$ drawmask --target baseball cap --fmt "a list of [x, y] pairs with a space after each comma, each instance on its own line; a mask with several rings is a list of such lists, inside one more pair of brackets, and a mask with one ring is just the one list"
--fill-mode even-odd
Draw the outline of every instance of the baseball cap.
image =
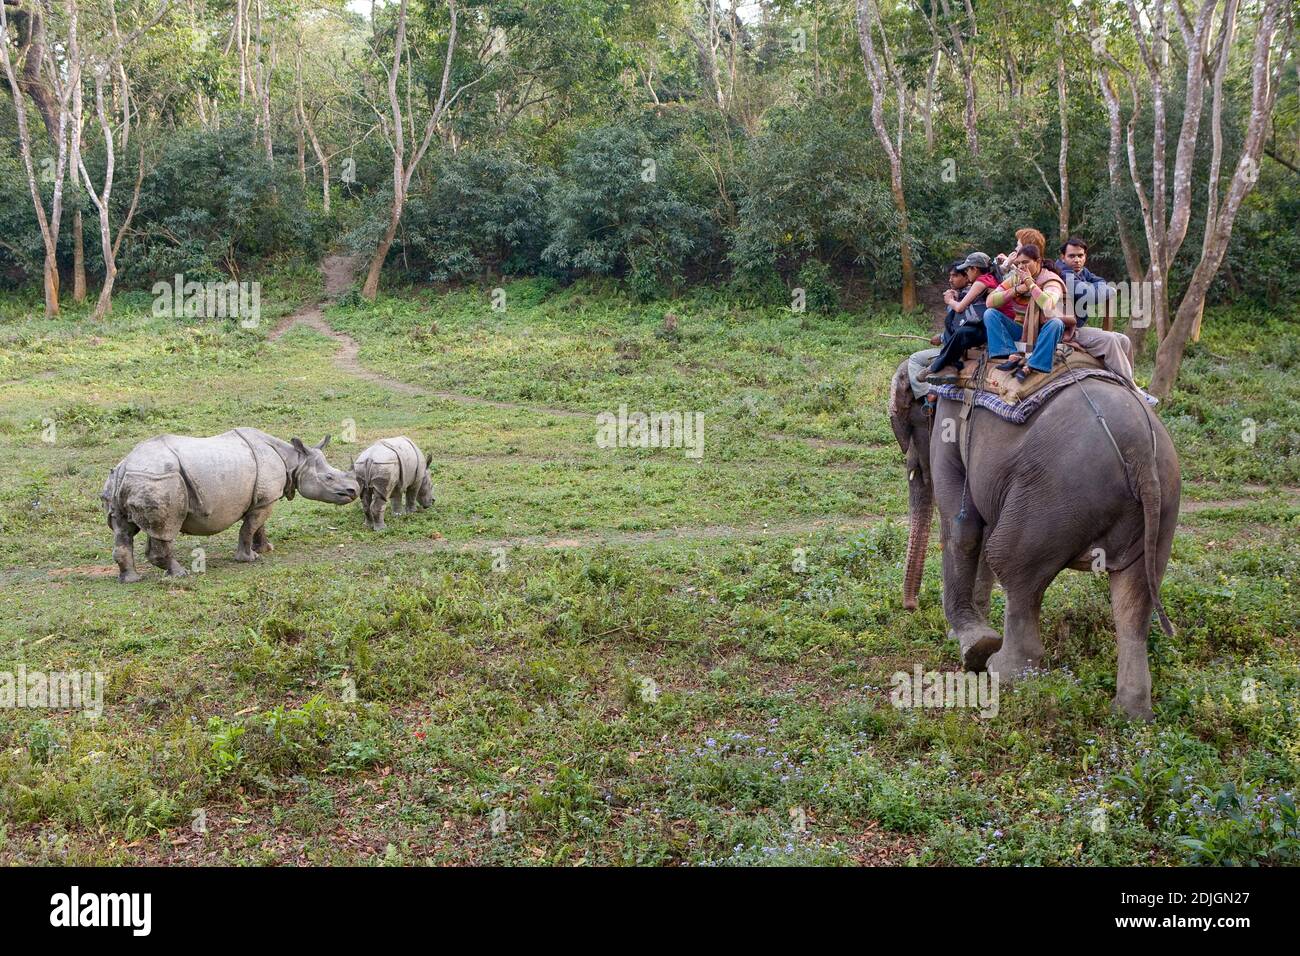
[[974, 267], [986, 272], [991, 266], [991, 260], [989, 256], [981, 252], [973, 252], [968, 255], [965, 260], [960, 263], [956, 268], [963, 269]]

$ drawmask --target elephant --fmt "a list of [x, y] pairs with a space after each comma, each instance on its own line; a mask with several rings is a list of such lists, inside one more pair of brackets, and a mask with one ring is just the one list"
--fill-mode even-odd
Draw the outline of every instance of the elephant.
[[323, 454], [329, 436], [312, 448], [296, 438], [286, 442], [254, 428], [237, 428], [209, 438], [163, 435], [141, 442], [110, 472], [100, 497], [115, 536], [113, 554], [123, 584], [141, 580], [134, 563], [134, 536], [143, 529], [148, 537], [147, 557], [169, 576], [178, 577], [188, 573], [172, 555], [172, 544], [179, 533], [205, 536], [219, 533], [243, 519], [235, 560], [250, 563], [273, 548], [263, 528], [275, 502], [299, 493], [309, 499], [340, 505], [354, 501], [361, 492], [355, 479], [330, 465]]
[[[903, 607], [915, 610], [935, 502], [940, 514], [944, 614], [967, 671], [987, 670], [1008, 681], [1039, 665], [1044, 652], [1038, 629], [1043, 593], [1063, 569], [1107, 571], [1119, 654], [1114, 711], [1142, 721], [1153, 719], [1147, 644], [1153, 610], [1165, 634], [1175, 633], [1159, 596], [1177, 523], [1181, 485], [1178, 455], [1164, 426], [1134, 390], [1099, 376], [1057, 391], [1023, 424], [1009, 423], [983, 407], [940, 398], [932, 411], [915, 398], [904, 361], [892, 377], [888, 418], [905, 456], [909, 491], [909, 534], [904, 570]], [[1004, 634], [999, 635], [988, 623], [990, 593], [995, 578], [1005, 592]]]

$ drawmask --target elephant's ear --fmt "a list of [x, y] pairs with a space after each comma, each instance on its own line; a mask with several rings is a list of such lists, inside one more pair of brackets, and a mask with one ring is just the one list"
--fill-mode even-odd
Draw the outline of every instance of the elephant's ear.
[[906, 454], [911, 443], [913, 429], [910, 416], [912, 406], [915, 400], [908, 372], [908, 360], [904, 360], [897, 370], [891, 382], [888, 413], [891, 426], [902, 451]]

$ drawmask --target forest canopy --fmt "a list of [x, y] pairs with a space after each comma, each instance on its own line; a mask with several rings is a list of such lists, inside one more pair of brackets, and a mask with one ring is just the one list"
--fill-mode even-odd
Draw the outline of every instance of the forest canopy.
[[1207, 303], [1245, 300], [1275, 309], [1300, 294], [1300, 117], [1291, 7], [1277, 0], [1085, 0], [1027, 5], [996, 0], [649, 0], [400, 0], [376, 4], [263, 0], [4, 0], [5, 51], [0, 156], [0, 284], [44, 288], [47, 314], [98, 289], [97, 315], [108, 316], [114, 282], [132, 289], [181, 271], [199, 278], [234, 277], [276, 261], [314, 258], [339, 240], [371, 262], [361, 293], [372, 300], [383, 281], [461, 283], [524, 275], [614, 277], [642, 297], [676, 294], [693, 283], [727, 283], [735, 293], [779, 303], [801, 285], [814, 303], [916, 303], [916, 285], [941, 279], [950, 261], [970, 251], [1004, 252], [1016, 227], [1037, 226], [1053, 244], [1072, 234], [1087, 237], [1094, 272], [1155, 287], [1156, 392], [1167, 390]]

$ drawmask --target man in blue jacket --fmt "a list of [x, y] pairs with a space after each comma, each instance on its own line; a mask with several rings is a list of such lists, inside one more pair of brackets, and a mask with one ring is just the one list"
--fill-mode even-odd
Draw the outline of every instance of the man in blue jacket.
[[1104, 304], [1110, 300], [1110, 288], [1106, 282], [1086, 268], [1088, 249], [1086, 242], [1076, 237], [1071, 237], [1061, 246], [1061, 256], [1056, 265], [1066, 280], [1067, 292], [1066, 308], [1070, 310], [1078, 323], [1072, 341], [1089, 354], [1101, 360], [1107, 368], [1133, 383], [1132, 346], [1128, 337], [1122, 333], [1109, 331], [1088, 323], [1090, 319], [1100, 317]]

